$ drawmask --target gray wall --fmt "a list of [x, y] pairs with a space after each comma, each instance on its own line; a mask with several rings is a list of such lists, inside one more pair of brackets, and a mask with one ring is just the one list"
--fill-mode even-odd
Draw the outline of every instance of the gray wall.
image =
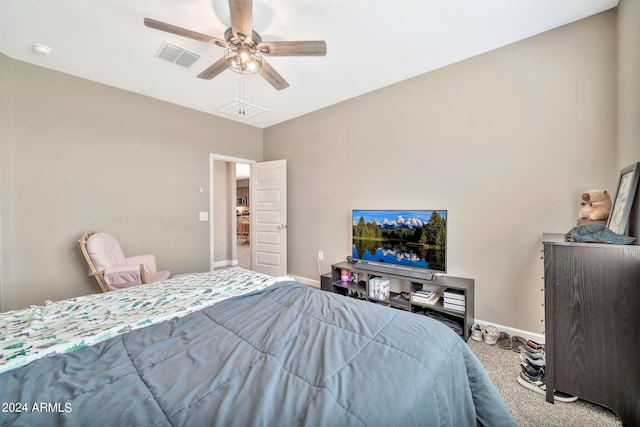
[[9, 123], [10, 132], [3, 125], [0, 135], [2, 201], [0, 216], [2, 223], [2, 294], [1, 309], [6, 310], [99, 291], [96, 282], [85, 275], [88, 269], [79, 249], [78, 238], [86, 230], [107, 231], [116, 236], [127, 254], [156, 253], [160, 267], [178, 273], [209, 270], [209, 223], [198, 221], [198, 211], [209, 211], [209, 152], [257, 160], [262, 159], [262, 130], [167, 103], [17, 61], [0, 54], [0, 124]]
[[[6, 219], [6, 215], [3, 215], [3, 207], [9, 206], [9, 200], [7, 192], [5, 191], [10, 181], [10, 177], [8, 165], [8, 160], [10, 156], [9, 145], [8, 141], [12, 138], [12, 109], [11, 98], [12, 100], [11, 80], [7, 78], [0, 78], [0, 311], [3, 307], [4, 295], [2, 283], [2, 277], [5, 270], [3, 252], [4, 230], [8, 227]], [[0, 77], [8, 76], [10, 72], [9, 62], [0, 55]]]
[[236, 238], [232, 238], [230, 231], [232, 226], [232, 221], [235, 220], [235, 169], [235, 163], [223, 161], [214, 160], [214, 174], [213, 179], [215, 203], [213, 215], [216, 219], [214, 223], [214, 261], [217, 266], [229, 265], [230, 261], [238, 258], [233, 252], [233, 246], [236, 242]]
[[[640, 1], [634, 0], [621, 0], [618, 9], [618, 103], [617, 107], [618, 119], [617, 127], [618, 155], [618, 166], [619, 170], [640, 160], [640, 24]], [[630, 221], [630, 234], [640, 237], [640, 188], [636, 196], [639, 200], [635, 205]]]
[[264, 133], [264, 160], [287, 158], [288, 167], [288, 188], [289, 248], [289, 273], [319, 280], [316, 258], [318, 249], [324, 251], [321, 273], [350, 253], [350, 209], [448, 209], [448, 274], [476, 279], [476, 318], [540, 334], [543, 330], [541, 237], [543, 232], [565, 232], [575, 225], [582, 191], [594, 188], [613, 189], [616, 184], [616, 11], [613, 10], [362, 96], [266, 129]]

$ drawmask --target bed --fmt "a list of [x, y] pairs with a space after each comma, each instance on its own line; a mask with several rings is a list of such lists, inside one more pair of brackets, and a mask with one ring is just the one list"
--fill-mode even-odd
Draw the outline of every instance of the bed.
[[432, 319], [318, 290], [286, 278], [275, 278], [235, 267], [97, 295], [90, 295], [0, 314], [0, 425], [38, 426], [89, 425], [120, 426], [303, 426], [388, 426], [392, 425], [501, 426], [515, 425], [507, 407], [469, 347], [452, 330]]

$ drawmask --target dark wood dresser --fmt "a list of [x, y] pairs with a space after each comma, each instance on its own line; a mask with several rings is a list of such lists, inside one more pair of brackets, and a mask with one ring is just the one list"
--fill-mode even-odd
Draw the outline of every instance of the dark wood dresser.
[[620, 416], [625, 426], [640, 426], [640, 246], [577, 243], [563, 242], [563, 235], [545, 234], [543, 238], [544, 256], [546, 358], [546, 401], [553, 403], [553, 391], [558, 390], [610, 408]]

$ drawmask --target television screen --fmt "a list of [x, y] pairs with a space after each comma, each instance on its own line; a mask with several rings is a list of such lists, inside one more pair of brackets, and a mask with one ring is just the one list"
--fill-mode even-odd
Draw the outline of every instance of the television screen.
[[352, 257], [356, 260], [397, 265], [408, 268], [419, 268], [441, 273], [446, 273], [446, 254], [447, 210], [353, 210], [352, 219]]

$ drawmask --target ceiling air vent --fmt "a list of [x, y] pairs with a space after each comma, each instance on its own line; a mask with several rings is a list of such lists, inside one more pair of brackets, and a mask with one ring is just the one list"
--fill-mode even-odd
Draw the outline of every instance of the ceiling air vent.
[[165, 42], [158, 52], [157, 56], [168, 61], [173, 62], [186, 68], [189, 68], [194, 62], [200, 58], [200, 56], [193, 52], [187, 50], [181, 47], [171, 43], [165, 41]]
[[234, 100], [218, 108], [217, 111], [236, 118], [247, 119], [251, 118], [268, 111], [267, 109], [249, 103], [245, 101], [241, 101], [240, 99], [234, 99]]

